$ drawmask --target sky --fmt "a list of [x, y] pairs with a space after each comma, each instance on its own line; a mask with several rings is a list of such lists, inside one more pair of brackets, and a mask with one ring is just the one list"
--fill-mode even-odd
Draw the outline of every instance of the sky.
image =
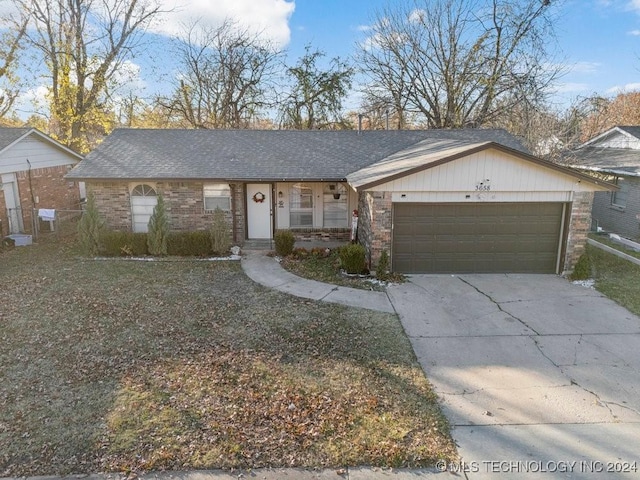
[[[251, 28], [258, 29], [287, 51], [287, 59], [291, 65], [303, 54], [306, 44], [326, 52], [327, 58], [340, 57], [347, 60], [355, 50], [355, 43], [367, 39], [367, 29], [380, 9], [393, 4], [395, 0], [160, 0], [164, 8], [172, 11], [153, 26], [155, 50], [155, 62], [148, 62], [136, 56], [130, 64], [132, 80], [129, 85], [138, 92], [152, 94], [175, 75], [170, 57], [162, 43], [164, 38], [179, 31], [181, 26], [197, 18], [200, 23], [214, 25], [226, 17], [230, 17]], [[560, 107], [568, 104], [577, 97], [596, 95], [613, 96], [618, 92], [640, 90], [640, 0], [551, 0], [555, 7], [556, 24], [555, 61], [567, 65], [567, 73], [558, 81], [553, 98]], [[346, 102], [346, 109], [357, 110], [359, 100], [355, 93]], [[24, 98], [38, 98], [37, 87]]]

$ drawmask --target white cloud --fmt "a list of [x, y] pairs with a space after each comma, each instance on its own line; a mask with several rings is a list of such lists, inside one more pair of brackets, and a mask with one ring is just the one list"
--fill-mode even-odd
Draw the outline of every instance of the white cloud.
[[572, 73], [593, 73], [597, 72], [602, 63], [595, 62], [583, 61], [579, 61], [572, 65], [570, 69]]
[[113, 76], [113, 80], [117, 86], [118, 90], [135, 91], [139, 91], [145, 88], [146, 84], [140, 75], [141, 71], [141, 67], [137, 64], [127, 59], [118, 69]]
[[634, 91], [640, 91], [640, 82], [632, 82], [621, 86], [617, 85], [608, 89], [606, 93], [611, 94], [618, 95], [616, 94]]
[[632, 30], [626, 33], [630, 34], [628, 35], [636, 36], [640, 36], [640, 30], [638, 29], [634, 29], [636, 30]]
[[628, 7], [633, 10], [639, 10], [640, 12], [640, 0], [630, 0]]
[[372, 30], [373, 27], [369, 25], [360, 25], [356, 27], [356, 30], [362, 32], [367, 32], [371, 30]]
[[584, 92], [590, 90], [590, 86], [586, 83], [570, 82], [563, 83], [558, 83], [553, 90], [554, 92], [559, 94]]
[[410, 14], [408, 20], [412, 23], [423, 23], [424, 19], [426, 15], [426, 11], [423, 9], [414, 9]]
[[152, 30], [158, 33], [172, 35], [180, 33], [185, 25], [189, 25], [196, 20], [203, 25], [218, 25], [227, 18], [233, 19], [245, 27], [259, 32], [280, 46], [284, 46], [289, 43], [291, 31], [288, 23], [295, 8], [295, 0], [191, 0], [161, 0], [162, 8], [169, 11], [162, 20], [153, 26]]

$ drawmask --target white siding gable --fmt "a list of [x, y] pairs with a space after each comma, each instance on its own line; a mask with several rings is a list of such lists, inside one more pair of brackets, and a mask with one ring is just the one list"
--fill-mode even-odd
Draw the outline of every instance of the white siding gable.
[[366, 190], [395, 192], [393, 196], [394, 201], [570, 201], [573, 192], [607, 190], [572, 176], [520, 158], [495, 149], [487, 149], [476, 153], [372, 187]]
[[51, 143], [32, 134], [31, 134], [8, 148], [0, 154], [0, 174], [23, 171], [30, 169], [26, 159], [30, 161], [32, 169], [44, 168], [65, 165], [73, 166], [78, 162], [77, 158], [61, 149], [57, 148]]
[[618, 130], [613, 130], [611, 133], [598, 140], [588, 144], [588, 146], [593, 147], [628, 149], [640, 149], [640, 139]]

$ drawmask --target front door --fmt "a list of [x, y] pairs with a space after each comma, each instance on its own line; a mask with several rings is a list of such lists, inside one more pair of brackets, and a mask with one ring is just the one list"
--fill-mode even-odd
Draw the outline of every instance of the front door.
[[248, 234], [248, 239], [272, 239], [272, 212], [271, 189], [271, 184], [247, 184], [247, 212]]
[[2, 186], [4, 192], [5, 204], [7, 211], [9, 223], [9, 233], [14, 234], [20, 233], [24, 231], [22, 212], [20, 206], [20, 201], [18, 193], [16, 175], [13, 173], [2, 175], [0, 178]]

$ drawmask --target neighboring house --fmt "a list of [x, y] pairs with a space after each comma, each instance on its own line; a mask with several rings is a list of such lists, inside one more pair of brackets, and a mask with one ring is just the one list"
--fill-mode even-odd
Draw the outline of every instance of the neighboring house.
[[577, 149], [571, 152], [573, 166], [584, 171], [597, 172], [605, 179], [618, 186], [618, 190], [595, 193], [592, 214], [594, 225], [606, 231], [616, 233], [625, 237], [636, 240], [640, 239], [640, 126], [617, 126], [603, 133], [585, 143]]
[[514, 137], [501, 130], [350, 131], [166, 130], [116, 130], [66, 177], [86, 183], [108, 225], [113, 229], [145, 231], [158, 194], [164, 195], [172, 230], [206, 229], [211, 225], [213, 208], [219, 207], [226, 211], [235, 243], [242, 244], [247, 240], [272, 238], [276, 229], [291, 229], [299, 236], [327, 236], [348, 240], [353, 210], [359, 210], [358, 239], [366, 247], [370, 262], [375, 265], [382, 251], [388, 251], [395, 272], [561, 272], [571, 268], [584, 247], [589, 226], [593, 192], [614, 188], [596, 179], [529, 155]]
[[64, 178], [68, 171], [80, 161], [82, 157], [38, 130], [28, 128], [0, 128], [0, 218], [2, 235], [33, 232], [34, 223], [33, 212], [40, 209], [54, 210], [65, 209], [78, 209], [80, 201], [79, 185], [73, 181]]

